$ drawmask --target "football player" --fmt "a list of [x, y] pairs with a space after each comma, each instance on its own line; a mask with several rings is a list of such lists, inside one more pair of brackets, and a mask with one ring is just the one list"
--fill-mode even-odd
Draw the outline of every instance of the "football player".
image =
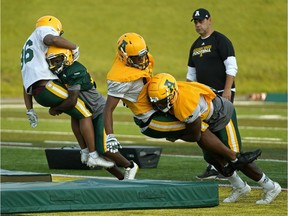
[[[154, 63], [153, 57], [149, 52], [147, 46], [143, 37], [136, 33], [125, 33], [117, 40], [117, 52], [112, 67], [107, 75], [108, 91], [108, 95], [103, 115], [104, 119], [104, 125], [107, 136], [106, 143], [108, 147], [116, 152], [121, 145], [114, 134], [113, 125], [113, 112], [121, 99], [125, 104], [133, 113], [135, 123], [139, 126], [142, 133], [150, 137], [157, 138], [167, 138], [172, 140], [176, 137], [181, 137], [182, 140], [193, 142], [195, 134], [191, 133], [184, 123], [180, 121], [172, 115], [168, 113], [164, 113], [154, 108], [149, 99], [147, 89], [152, 77], [152, 70]], [[226, 157], [233, 162], [234, 167], [248, 163], [256, 159], [258, 155], [254, 152], [244, 155], [238, 154], [225, 146], [215, 135], [207, 130], [207, 136], [203, 136], [199, 144], [202, 148], [206, 148], [221, 155]]]
[[[86, 130], [92, 130], [91, 134], [95, 135], [95, 142], [96, 148], [99, 153], [112, 160], [119, 166], [125, 168], [123, 174], [117, 166], [113, 167], [113, 169], [106, 169], [120, 180], [125, 179], [135, 179], [136, 172], [132, 173], [130, 168], [138, 169], [138, 165], [133, 161], [129, 161], [119, 152], [110, 152], [106, 145], [105, 141], [106, 137], [104, 131], [102, 114], [105, 103], [105, 98], [96, 90], [96, 84], [88, 72], [84, 65], [77, 61], [73, 61], [72, 56], [72, 52], [68, 49], [60, 48], [51, 46], [48, 49], [46, 57], [50, 70], [55, 74], [56, 74], [61, 81], [68, 89], [68, 97], [56, 106], [50, 108], [49, 112], [52, 116], [70, 109], [77, 104], [77, 100], [78, 96], [82, 100], [92, 113], [92, 119], [90, 119], [90, 123], [84, 122], [85, 125], [81, 124], [82, 119], [73, 121], [73, 130], [78, 132], [80, 136]], [[82, 143], [85, 148], [85, 140], [83, 139], [78, 140], [79, 144]]]
[[[175, 78], [171, 75], [166, 73], [161, 73], [154, 76], [149, 83], [148, 94], [151, 102], [160, 110], [165, 113], [173, 114], [178, 119], [184, 123], [189, 127], [194, 140], [203, 146], [203, 136], [207, 138], [207, 132], [211, 131], [214, 134], [220, 139], [225, 146], [236, 152], [241, 152], [242, 147], [240, 134], [238, 129], [236, 113], [233, 105], [229, 100], [217, 95], [206, 85], [195, 82], [176, 82]], [[269, 204], [278, 196], [281, 191], [281, 187], [278, 183], [273, 181], [259, 169], [254, 162], [234, 168], [232, 163], [222, 156], [213, 152], [206, 148], [203, 148], [204, 159], [209, 163], [214, 165], [220, 173], [227, 177], [233, 188], [231, 195], [224, 199], [225, 203], [235, 202], [241, 197], [247, 194], [251, 191], [251, 187], [238, 176], [235, 170], [239, 170], [248, 177], [258, 183], [264, 190], [264, 194], [263, 198], [257, 201], [256, 204]], [[229, 166], [233, 167], [227, 172]], [[210, 142], [214, 143], [213, 138]]]
[[[75, 62], [79, 57], [79, 48], [80, 47], [60, 36], [63, 34], [63, 29], [60, 20], [53, 16], [49, 15], [41, 17], [37, 20], [35, 29], [26, 41], [22, 49], [21, 64], [21, 69], [24, 88], [24, 100], [27, 110], [27, 114], [31, 127], [33, 128], [37, 127], [38, 119], [33, 107], [32, 94], [36, 101], [41, 105], [47, 107], [55, 106], [61, 102], [68, 96], [67, 91], [63, 85], [58, 81], [58, 77], [50, 71], [46, 59], [45, 53], [47, 52], [48, 46], [56, 46], [72, 50], [72, 57]], [[78, 100], [77, 105], [67, 112], [71, 116], [72, 123], [74, 118], [89, 122], [92, 115], [81, 100]], [[94, 137], [92, 136], [89, 140], [89, 146], [91, 146], [89, 154], [90, 158], [89, 162], [87, 165], [91, 167], [96, 166], [111, 167], [111, 163], [101, 158], [95, 150], [94, 143]], [[79, 134], [75, 133], [77, 140], [80, 140]], [[86, 136], [89, 135], [87, 130]]]

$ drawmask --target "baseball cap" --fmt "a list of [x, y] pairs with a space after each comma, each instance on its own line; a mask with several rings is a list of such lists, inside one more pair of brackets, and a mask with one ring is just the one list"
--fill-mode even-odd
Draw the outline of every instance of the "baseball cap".
[[203, 8], [198, 8], [200, 9], [195, 10], [193, 13], [191, 21], [196, 20], [202, 20], [206, 18], [207, 20], [210, 16], [210, 15], [209, 11]]

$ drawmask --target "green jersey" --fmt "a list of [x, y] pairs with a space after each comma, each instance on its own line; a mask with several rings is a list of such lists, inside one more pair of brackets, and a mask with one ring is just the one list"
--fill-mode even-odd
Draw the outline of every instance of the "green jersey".
[[79, 97], [85, 102], [86, 106], [90, 109], [93, 114], [92, 117], [93, 119], [103, 112], [105, 101], [104, 97], [96, 90], [96, 84], [90, 75], [85, 67], [80, 63], [76, 61], [71, 66], [67, 67], [59, 74], [58, 75], [59, 78], [69, 91], [78, 90], [80, 90], [80, 94]]

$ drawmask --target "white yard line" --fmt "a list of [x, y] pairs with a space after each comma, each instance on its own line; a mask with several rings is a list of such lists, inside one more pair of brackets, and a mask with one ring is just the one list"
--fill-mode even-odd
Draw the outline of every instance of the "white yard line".
[[[71, 132], [48, 131], [44, 131], [26, 130], [18, 130], [4, 129], [0, 129], [1, 133], [9, 133], [36, 134], [41, 134], [54, 135], [69, 136], [73, 136], [73, 133]], [[287, 141], [283, 140], [279, 138], [263, 137], [242, 137], [242, 141], [244, 142], [251, 143], [257, 143], [261, 142], [261, 144], [271, 144], [272, 141], [274, 144], [287, 145]], [[143, 135], [130, 135], [116, 134], [116, 136], [120, 138], [131, 139], [143, 139], [148, 142], [158, 142], [156, 143], [162, 142], [166, 142], [166, 140], [164, 139], [156, 139], [147, 137]], [[47, 141], [48, 144], [54, 142], [64, 143], [66, 141]], [[125, 140], [127, 141], [120, 141], [123, 143], [131, 143], [134, 141]], [[183, 142], [185, 141], [178, 140], [175, 142]], [[69, 143], [69, 142], [70, 141], [66, 142]]]
[[[161, 158], [162, 156], [165, 157], [176, 157], [189, 158], [202, 160], [203, 158], [203, 156], [187, 155], [183, 155], [169, 154], [165, 154], [161, 153]], [[1, 146], [1, 148], [10, 148], [27, 149], [39, 150], [43, 150], [46, 148], [40, 147], [32, 147], [16, 146]], [[285, 163], [287, 163], [287, 160], [270, 159], [257, 159], [257, 161], [268, 162]]]
[[[272, 115], [237, 115], [237, 118], [240, 119], [248, 119], [265, 120], [286, 120], [288, 119], [287, 116], [285, 116], [270, 114]], [[40, 120], [44, 121], [51, 122], [70, 122], [70, 119], [62, 119], [43, 118]], [[2, 119], [4, 119], [12, 121], [27, 121], [27, 118], [15, 117], [3, 117], [2, 115]], [[120, 124], [129, 124], [133, 125], [136, 124], [132, 121], [114, 121]], [[132, 117], [133, 116], [129, 113], [126, 114], [128, 114]], [[121, 113], [122, 116], [125, 113]], [[119, 114], [118, 111], [117, 113]]]

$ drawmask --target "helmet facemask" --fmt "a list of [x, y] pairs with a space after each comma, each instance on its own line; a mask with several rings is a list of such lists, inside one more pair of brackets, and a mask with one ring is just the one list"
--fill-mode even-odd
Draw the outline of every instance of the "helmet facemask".
[[148, 53], [147, 49], [140, 51], [138, 56], [128, 56], [127, 59], [127, 65], [133, 67], [137, 68], [141, 70], [143, 70], [147, 68], [149, 64], [149, 60]]
[[166, 92], [166, 97], [160, 100], [157, 98], [150, 97], [150, 102], [154, 105], [161, 111], [165, 113], [167, 112], [173, 107], [174, 103], [177, 99], [177, 93], [175, 90], [173, 94], [169, 93], [169, 89], [167, 87]]
[[59, 74], [68, 66], [73, 64], [73, 58], [71, 50], [68, 49], [51, 46], [50, 46], [47, 51], [46, 56], [46, 60], [49, 66], [49, 68], [55, 75]]
[[47, 59], [46, 57], [49, 67], [49, 69], [55, 74], [59, 74], [64, 70], [65, 66], [65, 62], [67, 62], [67, 59], [65, 55], [61, 54], [56, 54], [58, 55], [51, 55], [47, 56]]
[[148, 95], [150, 99], [150, 101], [156, 108], [165, 113], [169, 111], [172, 108], [176, 101], [178, 97], [178, 87], [177, 82], [173, 76], [169, 74], [165, 73], [161, 73], [156, 75], [150, 80], [148, 88]]
[[148, 49], [146, 45], [145, 41], [139, 34], [133, 33], [127, 33], [123, 35], [118, 39], [117, 44], [118, 49], [117, 50], [119, 59], [127, 66], [133, 67], [138, 69], [143, 70], [147, 68], [149, 64]]

